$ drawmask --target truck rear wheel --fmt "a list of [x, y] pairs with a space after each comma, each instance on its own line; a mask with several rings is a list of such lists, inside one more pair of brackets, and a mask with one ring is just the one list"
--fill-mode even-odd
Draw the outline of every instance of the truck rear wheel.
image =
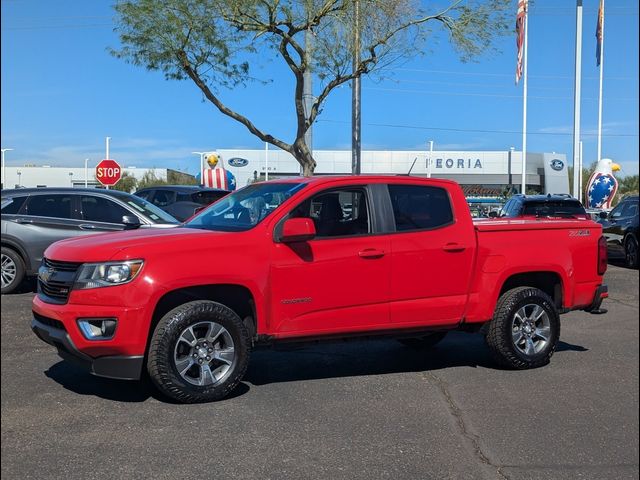
[[519, 287], [508, 291], [500, 297], [494, 316], [489, 324], [486, 336], [486, 341], [496, 361], [503, 366], [515, 369], [527, 369], [540, 367], [548, 364], [555, 350], [560, 334], [560, 324], [559, 315], [552, 299], [545, 293], [538, 289], [529, 287]]
[[194, 301], [173, 309], [162, 318], [156, 327], [150, 343], [147, 367], [151, 380], [164, 395], [183, 403], [195, 403], [219, 400], [227, 396], [239, 383], [247, 369], [251, 347], [251, 341], [247, 328], [235, 312], [220, 303], [209, 301]]

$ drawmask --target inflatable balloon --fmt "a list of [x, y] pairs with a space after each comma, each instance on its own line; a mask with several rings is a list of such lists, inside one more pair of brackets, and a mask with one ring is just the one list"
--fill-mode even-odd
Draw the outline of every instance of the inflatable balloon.
[[595, 171], [590, 177], [586, 187], [586, 193], [587, 207], [595, 209], [611, 209], [611, 203], [617, 192], [618, 186], [618, 182], [612, 172], [620, 170], [620, 166], [609, 159], [602, 159], [597, 163]]
[[224, 168], [222, 156], [216, 152], [211, 152], [205, 155], [205, 160], [209, 168], [205, 168], [202, 174], [202, 184], [207, 187], [217, 188], [232, 191], [236, 189], [236, 180], [234, 175], [229, 171]]

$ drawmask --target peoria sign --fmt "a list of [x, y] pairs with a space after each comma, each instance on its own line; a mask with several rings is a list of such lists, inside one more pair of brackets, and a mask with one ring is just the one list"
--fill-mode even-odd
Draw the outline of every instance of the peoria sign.
[[457, 169], [470, 170], [481, 169], [483, 168], [481, 160], [478, 158], [475, 159], [467, 158], [468, 159], [460, 158], [455, 159], [451, 158], [436, 158], [434, 162], [436, 169]]

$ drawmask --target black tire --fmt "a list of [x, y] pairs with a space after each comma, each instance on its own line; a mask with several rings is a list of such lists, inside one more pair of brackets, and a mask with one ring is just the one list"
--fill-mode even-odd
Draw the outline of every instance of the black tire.
[[441, 341], [445, 338], [448, 332], [434, 332], [430, 334], [420, 337], [399, 339], [398, 341], [402, 344], [416, 350], [424, 350], [432, 348]]
[[638, 243], [635, 237], [631, 234], [626, 237], [624, 244], [625, 260], [626, 266], [630, 268], [638, 268]]
[[[552, 299], [545, 293], [538, 289], [529, 287], [518, 287], [504, 293], [499, 300], [493, 318], [489, 323], [486, 336], [486, 341], [496, 361], [502, 366], [513, 369], [526, 369], [537, 368], [548, 364], [555, 350], [560, 334], [560, 322], [559, 315]], [[538, 324], [531, 328], [530, 314], [533, 318], [534, 313], [525, 313], [526, 321], [520, 322], [516, 316], [523, 308], [525, 312], [532, 312], [535, 305], [542, 309], [544, 315], [541, 321], [549, 324], [544, 330], [536, 328]], [[548, 339], [544, 342], [538, 332], [545, 333]], [[531, 352], [527, 353], [531, 345], [535, 345]], [[516, 335], [522, 336], [516, 341]]]
[[[247, 328], [235, 312], [222, 304], [210, 301], [193, 301], [171, 310], [157, 324], [150, 343], [147, 364], [149, 376], [154, 385], [166, 396], [183, 403], [197, 403], [215, 401], [225, 398], [238, 385], [247, 370], [251, 348], [251, 339]], [[200, 343], [190, 347], [181, 336], [192, 326], [197, 335], [202, 335], [203, 324], [220, 325], [233, 351], [233, 359], [231, 364], [219, 380], [215, 374], [208, 378], [215, 380], [212, 384], [199, 386], [190, 382], [197, 380], [192, 376], [196, 371], [202, 379], [206, 376], [203, 367], [194, 363], [183, 377], [176, 366], [179, 349], [191, 349], [185, 356], [183, 361], [200, 352], [202, 346], [214, 348], [214, 341], [210, 345]], [[207, 358], [197, 358], [206, 362]]]
[[2, 276], [1, 294], [7, 294], [12, 292], [21, 284], [24, 279], [26, 270], [24, 262], [21, 256], [14, 250], [10, 248], [2, 246], [1, 249]]

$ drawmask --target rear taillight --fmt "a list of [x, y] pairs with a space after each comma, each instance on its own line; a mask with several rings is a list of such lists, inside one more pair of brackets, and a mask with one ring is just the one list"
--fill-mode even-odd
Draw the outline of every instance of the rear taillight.
[[607, 269], [608, 263], [607, 241], [606, 241], [605, 237], [601, 236], [598, 243], [598, 275], [604, 275]]

